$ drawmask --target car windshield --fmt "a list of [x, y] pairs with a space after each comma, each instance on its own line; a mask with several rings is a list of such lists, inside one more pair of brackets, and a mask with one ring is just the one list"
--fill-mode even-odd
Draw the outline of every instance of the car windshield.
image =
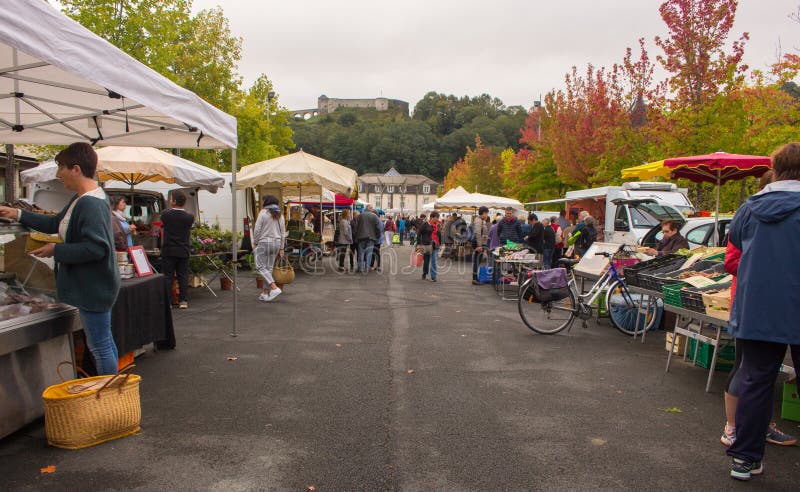
[[658, 225], [664, 220], [670, 219], [684, 221], [683, 216], [675, 209], [671, 207], [652, 203], [640, 203], [629, 207], [634, 228], [649, 229]]

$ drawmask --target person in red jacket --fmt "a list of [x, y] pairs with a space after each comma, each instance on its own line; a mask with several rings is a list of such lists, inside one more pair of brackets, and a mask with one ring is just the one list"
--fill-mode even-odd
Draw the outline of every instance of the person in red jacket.
[[[725, 413], [727, 420], [720, 440], [726, 447], [730, 447], [736, 439], [736, 432], [735, 419], [739, 394], [737, 382], [735, 377], [741, 364], [742, 347], [739, 341], [735, 340], [736, 355], [733, 368], [729, 375], [724, 396]], [[735, 296], [737, 281], [737, 273], [742, 251], [728, 240], [724, 261], [725, 270], [733, 276], [731, 288], [731, 305]], [[766, 441], [773, 444], [789, 446], [797, 444], [798, 439], [781, 431], [773, 420], [769, 426], [766, 437]], [[772, 172], [768, 171], [761, 180], [759, 190], [772, 181]]]

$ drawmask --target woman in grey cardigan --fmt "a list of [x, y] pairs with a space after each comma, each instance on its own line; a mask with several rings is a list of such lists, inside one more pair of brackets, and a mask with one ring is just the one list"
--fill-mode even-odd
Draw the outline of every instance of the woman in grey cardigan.
[[258, 272], [266, 280], [266, 286], [258, 300], [270, 302], [283, 292], [275, 283], [272, 272], [276, 258], [284, 255], [284, 245], [286, 234], [285, 222], [277, 198], [271, 195], [265, 195], [263, 203], [263, 208], [257, 218], [253, 235], [253, 241], [255, 245], [255, 265]]
[[[338, 272], [345, 272], [344, 262], [347, 249], [353, 242], [353, 237], [350, 219], [350, 210], [342, 210], [340, 218], [335, 243], [337, 251], [338, 263]], [[352, 255], [351, 257], [351, 270], [352, 268]]]
[[90, 351], [94, 357], [98, 375], [117, 374], [118, 354], [111, 330], [111, 311], [119, 290], [120, 282], [116, 261], [109, 203], [103, 189], [98, 186], [94, 178], [98, 157], [89, 143], [74, 143], [55, 156], [58, 167], [56, 174], [66, 189], [76, 192], [66, 207], [54, 217], [6, 207], [0, 207], [0, 216], [15, 219], [32, 229], [46, 233], [58, 233], [63, 243], [50, 243], [30, 253], [38, 257], [54, 257], [57, 294], [59, 301], [78, 307]]

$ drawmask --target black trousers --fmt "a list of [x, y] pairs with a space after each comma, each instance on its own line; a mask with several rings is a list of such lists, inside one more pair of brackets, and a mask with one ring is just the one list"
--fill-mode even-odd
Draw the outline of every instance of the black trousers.
[[472, 276], [473, 280], [477, 281], [478, 279], [479, 267], [481, 263], [485, 257], [485, 252], [483, 251], [480, 253], [473, 251], [472, 256], [473, 261], [472, 272]]
[[[349, 244], [336, 244], [337, 253], [337, 257], [338, 263], [339, 268], [344, 268], [344, 263], [348, 248]], [[351, 251], [350, 255], [350, 259], [351, 271], [353, 267], [353, 256]]]
[[188, 281], [188, 277], [189, 257], [184, 258], [168, 256], [162, 256], [162, 272], [165, 277], [165, 281], [168, 282], [169, 292], [172, 293], [172, 286], [173, 276], [177, 274], [179, 290], [179, 302], [187, 301]]
[[742, 349], [741, 365], [735, 377], [739, 391], [739, 397], [736, 415], [736, 441], [727, 451], [727, 455], [749, 462], [761, 461], [764, 455], [766, 433], [773, 414], [774, 388], [780, 367], [785, 357], [787, 344], [754, 340], [736, 339]]

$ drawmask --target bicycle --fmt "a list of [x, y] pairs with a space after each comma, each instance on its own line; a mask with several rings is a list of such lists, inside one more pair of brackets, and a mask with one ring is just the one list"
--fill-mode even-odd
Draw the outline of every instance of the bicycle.
[[[641, 296], [632, 294], [611, 260], [609, 266], [587, 293], [583, 294], [578, 293], [577, 283], [572, 269], [580, 260], [560, 259], [558, 263], [568, 270], [568, 296], [558, 301], [542, 302], [536, 300], [533, 284], [534, 278], [529, 271], [529, 278], [521, 285], [518, 307], [523, 323], [534, 332], [542, 334], [555, 334], [571, 326], [577, 316], [583, 321], [583, 328], [587, 328], [587, 320], [593, 316], [593, 305], [604, 291], [606, 292], [605, 307], [613, 326], [623, 333], [630, 336], [638, 335], [651, 328], [655, 322], [658, 308], [658, 302], [648, 302], [645, 310], [640, 313]], [[611, 259], [614, 253], [595, 253]]]

